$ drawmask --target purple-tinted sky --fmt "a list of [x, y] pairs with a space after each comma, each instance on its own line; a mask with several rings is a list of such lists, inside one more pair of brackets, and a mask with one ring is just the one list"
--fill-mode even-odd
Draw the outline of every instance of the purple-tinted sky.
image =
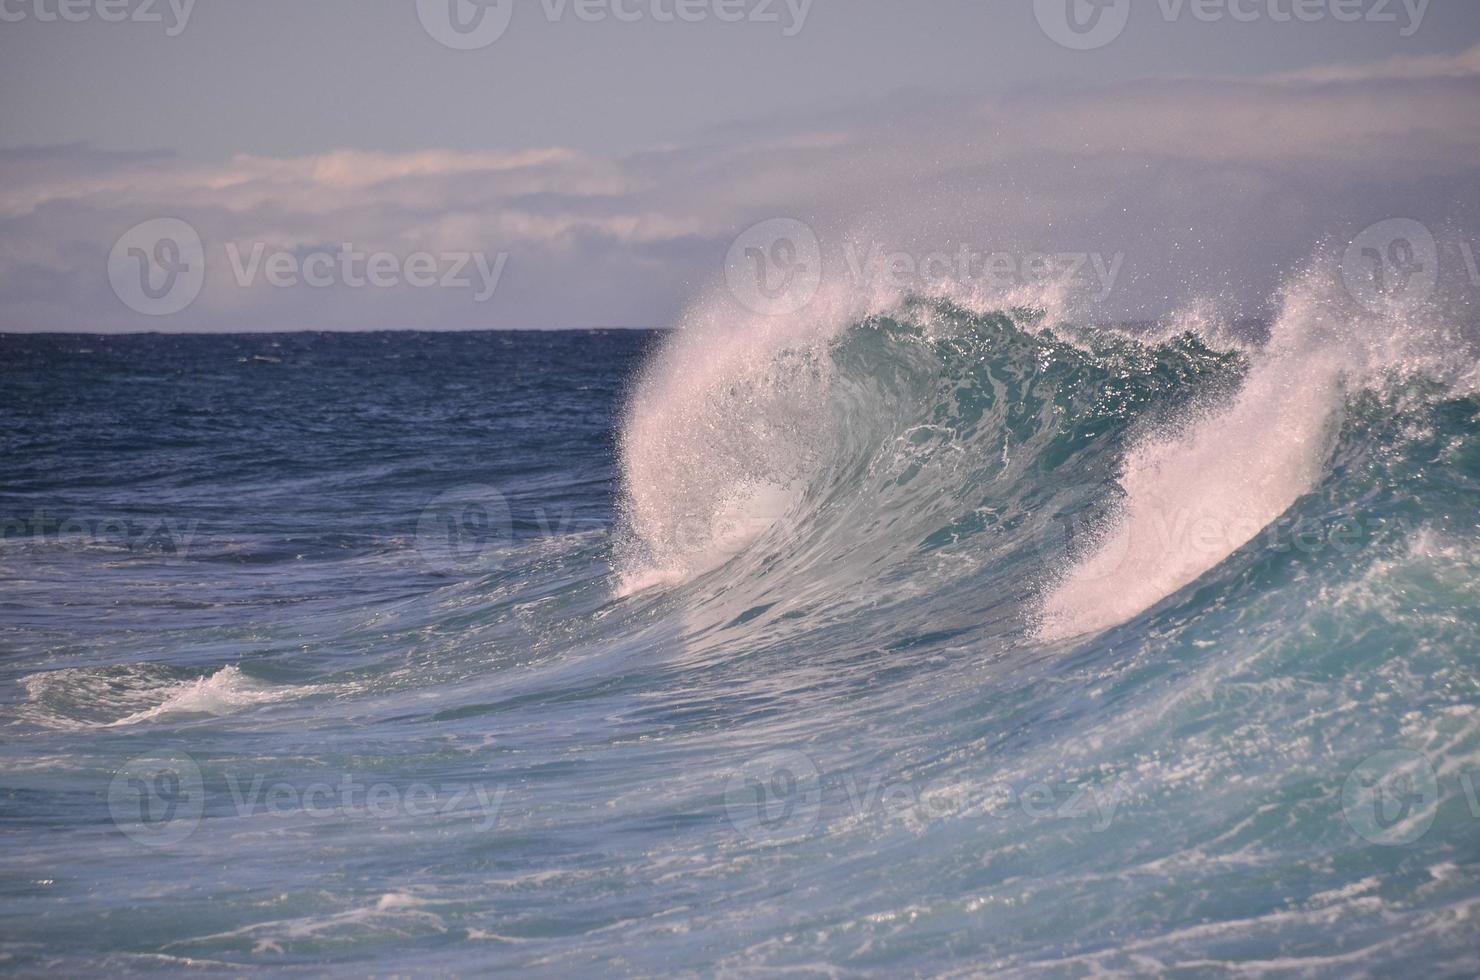
[[[1044, 255], [1080, 267], [1095, 316], [1151, 316], [1201, 299], [1251, 313], [1323, 243], [1340, 249], [1376, 221], [1412, 218], [1441, 239], [1441, 273], [1465, 287], [1480, 233], [1480, 5], [1462, 0], [966, 0], [505, 0], [482, 9], [467, 0], [0, 0], [0, 330], [542, 327], [669, 324], [700, 292], [723, 280], [737, 235], [766, 218], [800, 219], [816, 236], [824, 269], [854, 276], [870, 257], [949, 277], [992, 267], [1018, 275]], [[200, 237], [156, 251], [166, 217]]]

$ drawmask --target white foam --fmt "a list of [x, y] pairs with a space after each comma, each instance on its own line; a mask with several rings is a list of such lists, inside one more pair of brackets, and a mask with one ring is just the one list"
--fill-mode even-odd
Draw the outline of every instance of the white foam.
[[1337, 398], [1339, 371], [1328, 361], [1317, 360], [1298, 366], [1282, 360], [1260, 359], [1231, 408], [1202, 419], [1184, 433], [1168, 438], [1150, 437], [1134, 449], [1124, 464], [1120, 482], [1126, 494], [1116, 521], [1093, 553], [1068, 571], [1046, 600], [1041, 634], [1049, 639], [1102, 630], [1128, 619], [1201, 576], [1261, 532], [1314, 486], [1331, 446], [1329, 421]]
[[132, 725], [174, 715], [199, 714], [218, 716], [226, 715], [257, 704], [278, 700], [284, 696], [284, 689], [263, 684], [246, 677], [236, 666], [227, 666], [213, 674], [196, 680], [181, 683], [166, 691], [162, 702], [147, 709], [131, 714], [112, 723], [110, 727]]
[[60, 669], [27, 676], [21, 682], [27, 693], [27, 701], [18, 713], [19, 718], [50, 728], [77, 730], [128, 726], [180, 715], [224, 716], [252, 706], [300, 696], [319, 690], [315, 687], [273, 686], [247, 677], [236, 666], [227, 666], [195, 680], [178, 681], [178, 673], [158, 664], [140, 663], [105, 667]]
[[1148, 434], [1128, 455], [1120, 475], [1125, 497], [1094, 551], [1064, 572], [1043, 603], [1038, 635], [1049, 641], [1100, 631], [1126, 621], [1199, 578], [1267, 528], [1317, 483], [1333, 446], [1345, 381], [1366, 380], [1390, 368], [1443, 374], [1441, 342], [1446, 334], [1423, 308], [1396, 307], [1371, 315], [1358, 311], [1337, 285], [1340, 276], [1320, 261], [1286, 292], [1267, 347], [1254, 354], [1245, 384], [1230, 404], [1198, 419], [1175, 434]]
[[247, 940], [253, 941], [253, 955], [273, 954], [281, 955], [298, 943], [352, 942], [358, 937], [381, 930], [389, 930], [402, 935], [418, 935], [448, 932], [443, 918], [425, 908], [436, 904], [409, 893], [391, 892], [382, 895], [372, 904], [337, 912], [260, 922], [232, 930], [169, 943], [164, 948], [226, 944]]

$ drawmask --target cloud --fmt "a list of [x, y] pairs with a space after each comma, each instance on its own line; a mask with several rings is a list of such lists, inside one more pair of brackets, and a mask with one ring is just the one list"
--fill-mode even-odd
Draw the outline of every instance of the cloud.
[[1474, 78], [1480, 75], [1480, 44], [1458, 53], [1425, 55], [1397, 55], [1376, 63], [1332, 65], [1313, 68], [1272, 76], [1272, 80], [1297, 83], [1338, 83], [1449, 78]]
[[[849, 241], [920, 253], [969, 246], [980, 251], [1122, 253], [1126, 268], [1113, 294], [1092, 312], [1099, 317], [1154, 316], [1209, 294], [1253, 312], [1315, 247], [1390, 216], [1412, 217], [1464, 235], [1480, 227], [1475, 194], [1480, 145], [1480, 47], [1454, 56], [1405, 58], [1250, 79], [1156, 79], [1110, 86], [1047, 85], [992, 98], [945, 97], [920, 90], [838, 113], [731, 128], [703, 144], [658, 147], [617, 159], [558, 148], [495, 153], [341, 151], [284, 160], [250, 155], [212, 162], [66, 146], [0, 152], [0, 330], [156, 330], [653, 326], [671, 324], [694, 297], [720, 280], [729, 244], [749, 224], [778, 215], [801, 218], [819, 231], [825, 262], [837, 267]], [[121, 303], [109, 279], [109, 250], [130, 227], [159, 216], [184, 219], [200, 234], [207, 263], [204, 287], [189, 308], [169, 316], [142, 316]], [[469, 288], [359, 285], [336, 264], [328, 283], [273, 285], [260, 270], [243, 286], [238, 258], [256, 250], [293, 256], [385, 253], [403, 265], [414, 254], [507, 256], [498, 290], [484, 303]]]

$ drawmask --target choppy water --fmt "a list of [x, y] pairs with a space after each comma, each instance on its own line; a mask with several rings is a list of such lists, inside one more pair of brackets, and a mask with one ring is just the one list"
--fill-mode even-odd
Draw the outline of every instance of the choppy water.
[[0, 967], [26, 972], [212, 967], [359, 972], [1026, 974], [1155, 973], [1474, 974], [1480, 961], [1480, 410], [1468, 357], [1395, 340], [1389, 324], [1336, 317], [1320, 297], [1297, 293], [1264, 331], [1074, 332], [1046, 313], [998, 311], [937, 298], [728, 333], [698, 318], [682, 333], [2, 338], [0, 692], [4, 707]]

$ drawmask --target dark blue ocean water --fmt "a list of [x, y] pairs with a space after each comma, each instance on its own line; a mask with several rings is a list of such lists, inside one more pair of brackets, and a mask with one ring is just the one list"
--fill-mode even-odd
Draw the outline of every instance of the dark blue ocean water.
[[1180, 338], [1064, 340], [1031, 318], [934, 307], [856, 324], [822, 342], [730, 361], [693, 338], [626, 332], [0, 338], [0, 969], [27, 974], [224, 969], [316, 973], [851, 974], [1475, 974], [1480, 961], [1480, 400], [1417, 371], [1275, 370], [1276, 355]]

